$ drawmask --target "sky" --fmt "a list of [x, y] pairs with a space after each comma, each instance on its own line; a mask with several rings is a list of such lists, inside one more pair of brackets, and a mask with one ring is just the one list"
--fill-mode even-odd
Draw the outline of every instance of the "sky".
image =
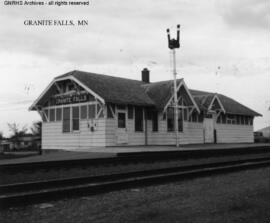
[[[178, 78], [184, 78], [188, 88], [221, 93], [233, 98], [264, 116], [255, 118], [254, 129], [256, 130], [270, 125], [270, 2], [266, 0], [203, 0], [199, 1], [191, 0], [140, 0], [136, 1], [124, 0], [91, 0], [89, 6], [7, 6], [0, 2], [0, 130], [6, 136], [10, 135], [7, 123], [16, 123], [30, 127], [34, 121], [40, 120], [39, 115], [33, 111], [28, 111], [29, 107], [51, 81], [54, 77], [73, 70], [79, 70], [135, 79], [141, 79], [141, 70], [146, 66], [150, 71], [150, 82], [172, 79], [172, 72], [170, 60], [171, 55], [167, 45], [166, 29], [170, 27], [173, 37], [176, 32], [176, 25], [181, 24], [181, 45], [176, 54]], [[81, 19], [88, 20], [88, 26], [24, 26], [24, 20], [53, 19], [72, 20]]]

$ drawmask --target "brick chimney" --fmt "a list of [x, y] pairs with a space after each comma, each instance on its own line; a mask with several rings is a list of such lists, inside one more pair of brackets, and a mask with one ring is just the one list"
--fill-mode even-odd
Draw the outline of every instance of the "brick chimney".
[[142, 81], [146, 83], [150, 83], [150, 71], [146, 68], [144, 68], [141, 73], [142, 73]]

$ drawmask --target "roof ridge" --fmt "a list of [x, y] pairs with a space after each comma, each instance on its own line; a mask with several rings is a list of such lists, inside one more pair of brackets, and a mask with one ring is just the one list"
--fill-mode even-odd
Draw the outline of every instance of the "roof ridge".
[[[148, 85], [160, 83], [171, 82], [175, 81], [173, 80], [165, 80], [161, 81], [158, 81], [154, 82], [146, 83], [143, 85]], [[179, 78], [181, 79], [177, 79], [177, 81], [181, 81], [185, 78]]]
[[112, 78], [125, 80], [138, 82], [139, 83], [144, 83], [143, 81], [139, 80], [132, 79], [128, 78], [115, 76], [104, 74], [97, 73], [84, 71], [78, 70], [73, 70], [75, 71], [69, 72], [71, 76], [72, 75], [77, 73], [80, 74], [78, 73], [83, 73], [87, 75], [96, 75], [108, 77]]

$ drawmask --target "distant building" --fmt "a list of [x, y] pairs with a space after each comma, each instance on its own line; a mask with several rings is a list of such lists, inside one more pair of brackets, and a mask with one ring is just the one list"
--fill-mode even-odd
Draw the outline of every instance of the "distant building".
[[34, 135], [30, 134], [24, 134], [26, 135], [15, 137], [17, 138], [13, 137], [9, 138], [7, 141], [10, 150], [17, 150], [29, 148], [39, 148], [41, 145], [41, 137], [39, 136]]
[[4, 138], [6, 139], [1, 139], [0, 142], [0, 152], [1, 152], [5, 151], [10, 150], [11, 146], [12, 143], [8, 140], [10, 139], [8, 139]]
[[[173, 97], [173, 80], [150, 83], [149, 70], [143, 69], [141, 81], [115, 77], [79, 71], [73, 71], [57, 77], [53, 80], [32, 105], [29, 109], [39, 112], [43, 120], [42, 131], [42, 149], [66, 149], [89, 148], [95, 146], [144, 145], [175, 145]], [[254, 117], [262, 115], [224, 95], [220, 94], [189, 89], [183, 79], [178, 79], [177, 84], [179, 111], [179, 117], [178, 121], [180, 141], [181, 144], [200, 143], [232, 143], [253, 142], [253, 123]]]
[[269, 138], [270, 138], [270, 126], [269, 126], [267, 127], [266, 127], [262, 129], [255, 131], [257, 132], [261, 132], [262, 134], [262, 136]]

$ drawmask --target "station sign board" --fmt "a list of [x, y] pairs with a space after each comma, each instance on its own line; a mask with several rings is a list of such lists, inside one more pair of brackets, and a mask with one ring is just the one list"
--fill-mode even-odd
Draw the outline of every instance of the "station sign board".
[[81, 103], [89, 101], [93, 101], [94, 99], [94, 97], [88, 93], [75, 93], [77, 94], [68, 95], [54, 96], [56, 97], [52, 98], [51, 103], [53, 105], [61, 105], [72, 104]]

